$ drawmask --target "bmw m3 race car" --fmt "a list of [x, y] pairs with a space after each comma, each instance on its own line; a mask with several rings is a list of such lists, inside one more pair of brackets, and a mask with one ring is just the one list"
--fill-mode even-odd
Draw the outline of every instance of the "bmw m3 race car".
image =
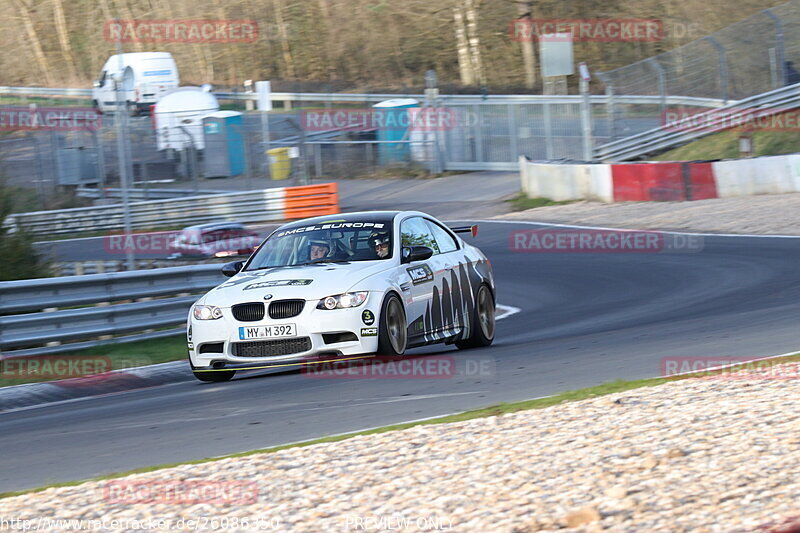
[[495, 332], [495, 287], [490, 263], [479, 249], [467, 243], [456, 234], [477, 231], [477, 225], [451, 229], [429, 215], [413, 211], [377, 211], [322, 216], [285, 224], [271, 233], [249, 259], [224, 265], [222, 272], [232, 278], [205, 294], [190, 309], [188, 324], [188, 343], [190, 363], [195, 376], [202, 381], [226, 381], [233, 377], [237, 369], [282, 363], [301, 363], [361, 355], [401, 356], [409, 348], [443, 342], [465, 348], [491, 345]]

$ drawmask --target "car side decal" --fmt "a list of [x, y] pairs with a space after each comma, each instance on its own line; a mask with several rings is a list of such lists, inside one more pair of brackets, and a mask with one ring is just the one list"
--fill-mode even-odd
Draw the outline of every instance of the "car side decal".
[[411, 278], [414, 285], [416, 285], [434, 280], [433, 272], [427, 264], [423, 264], [406, 269]]
[[471, 334], [471, 322], [474, 312], [478, 288], [483, 281], [489, 279], [489, 266], [486, 260], [472, 262], [465, 256], [463, 262], [459, 261], [451, 271], [450, 276], [442, 279], [441, 291], [437, 284], [432, 290], [432, 298], [423, 315], [410, 322], [408, 326], [408, 333], [410, 337], [418, 337], [424, 330], [423, 341], [428, 343], [454, 336], [461, 333], [461, 338], [468, 338]]

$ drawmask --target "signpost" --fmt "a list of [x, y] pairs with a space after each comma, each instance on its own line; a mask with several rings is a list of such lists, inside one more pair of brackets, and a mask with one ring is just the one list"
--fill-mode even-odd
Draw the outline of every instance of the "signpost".
[[567, 94], [566, 76], [574, 74], [573, 41], [571, 33], [542, 34], [540, 41], [541, 70], [544, 81], [544, 94]]

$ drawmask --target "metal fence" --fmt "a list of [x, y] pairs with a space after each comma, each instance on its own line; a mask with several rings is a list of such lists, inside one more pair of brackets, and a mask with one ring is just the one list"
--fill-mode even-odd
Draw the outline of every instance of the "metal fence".
[[[669, 51], [620, 68], [597, 74], [606, 86], [606, 93], [612, 100], [611, 108], [612, 124], [609, 134], [614, 139], [640, 133], [629, 124], [643, 116], [659, 117], [669, 105], [668, 96], [688, 96], [719, 99], [727, 103], [777, 89], [784, 86], [800, 82], [800, 74], [791, 63], [797, 62], [800, 66], [800, 0], [794, 0], [773, 8], [767, 9], [714, 33]], [[656, 105], [643, 106], [626, 102], [625, 95], [651, 95], [660, 98]]]
[[151, 270], [4, 282], [0, 283], [0, 360], [5, 357], [26, 356], [73, 351], [97, 345], [180, 334], [184, 331], [189, 308], [199, 295], [224, 280], [219, 265], [199, 265], [186, 267], [163, 268]]
[[[402, 95], [274, 93], [273, 98], [283, 98], [283, 108], [267, 114], [266, 129], [259, 112], [245, 112], [238, 132], [242, 137], [244, 168], [236, 179], [248, 182], [236, 189], [257, 189], [304, 184], [310, 179], [341, 178], [422, 170], [437, 172], [444, 170], [515, 170], [518, 155], [541, 160], [580, 159], [583, 154], [580, 96], [492, 95], [441, 95], [431, 102], [422, 95], [412, 95], [420, 104], [450, 110], [457, 119], [451, 128], [408, 135], [387, 143], [376, 131], [343, 130], [305, 131], [302, 114], [308, 109], [369, 109], [379, 100]], [[58, 208], [63, 186], [90, 186], [103, 198], [106, 187], [120, 187], [117, 141], [113, 115], [107, 115], [98, 131], [48, 132], [15, 132], [0, 141], [0, 172], [13, 184], [37, 191], [39, 209]], [[210, 178], [206, 163], [217, 162], [219, 150], [209, 150], [201, 126], [189, 136], [181, 134], [180, 149], [160, 149], [159, 135], [150, 116], [128, 119], [125, 142], [129, 155], [132, 184], [137, 198], [152, 198], [147, 190], [160, 187], [163, 182], [178, 182], [169, 186], [198, 194], [204, 189], [226, 188], [200, 178]], [[648, 110], [618, 121], [609, 111], [609, 96], [597, 95], [591, 97], [593, 147], [615, 139], [615, 130], [635, 134], [658, 126], [660, 97], [628, 95], [614, 98], [619, 104]], [[0, 87], [0, 93], [22, 97], [27, 91], [33, 96], [51, 93], [74, 98], [87, 90]], [[712, 98], [666, 97], [668, 104], [705, 108], [723, 105], [721, 100]], [[221, 102], [252, 103], [256, 96], [251, 93], [215, 93]], [[279, 148], [291, 148], [293, 157], [281, 163], [266, 152]], [[275, 174], [276, 164], [287, 166], [288, 172]], [[293, 104], [302, 104], [303, 108], [291, 110]]]

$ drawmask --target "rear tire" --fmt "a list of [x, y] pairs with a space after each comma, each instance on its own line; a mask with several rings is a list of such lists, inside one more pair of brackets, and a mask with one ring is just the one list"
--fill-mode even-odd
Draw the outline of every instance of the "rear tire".
[[494, 298], [487, 284], [482, 284], [479, 288], [476, 297], [475, 306], [471, 320], [471, 334], [469, 338], [456, 341], [455, 344], [459, 349], [465, 349], [488, 346], [492, 344], [495, 334], [495, 320], [496, 310]]
[[190, 363], [194, 376], [199, 380], [203, 382], [225, 382], [231, 380], [237, 372], [234, 370], [224, 371], [220, 370], [206, 371], [199, 370]]
[[378, 342], [378, 355], [402, 356], [406, 350], [407, 342], [407, 327], [405, 311], [402, 301], [398, 298], [396, 294], [391, 294], [385, 298], [381, 309], [380, 316]]

